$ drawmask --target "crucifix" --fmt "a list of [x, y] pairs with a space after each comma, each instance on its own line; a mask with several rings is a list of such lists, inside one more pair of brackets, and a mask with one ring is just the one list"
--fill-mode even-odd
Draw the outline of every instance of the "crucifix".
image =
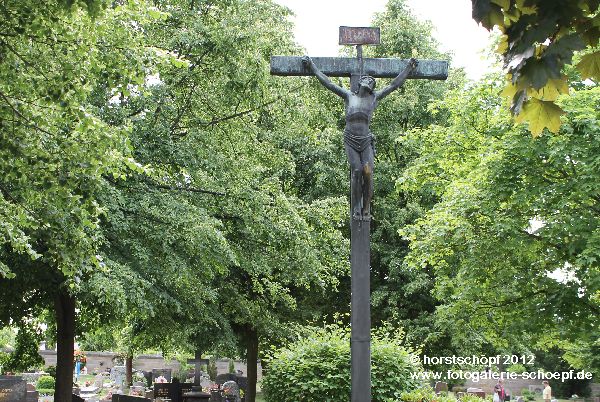
[[[406, 79], [428, 79], [443, 80], [447, 78], [448, 66], [447, 61], [381, 58], [362, 58], [362, 45], [376, 45], [380, 43], [380, 28], [352, 27], [340, 27], [339, 45], [356, 45], [357, 58], [321, 57], [271, 56], [271, 74], [285, 76], [306, 76], [315, 75], [321, 84], [344, 100], [346, 113], [346, 124], [343, 135], [345, 148], [349, 161], [351, 173], [350, 206], [351, 241], [351, 402], [371, 402], [370, 355], [370, 223], [371, 217], [370, 204], [373, 193], [374, 145], [369, 127], [372, 115], [379, 101], [401, 86]], [[350, 77], [350, 91], [330, 81], [331, 76]], [[388, 86], [376, 92], [374, 77], [394, 78]]]
[[206, 365], [208, 371], [209, 359], [202, 359], [201, 356], [201, 352], [196, 350], [195, 354], [195, 358], [193, 359], [188, 359], [187, 362], [189, 364], [194, 364], [195, 368], [194, 377], [194, 385], [200, 385], [201, 379], [201, 365]]

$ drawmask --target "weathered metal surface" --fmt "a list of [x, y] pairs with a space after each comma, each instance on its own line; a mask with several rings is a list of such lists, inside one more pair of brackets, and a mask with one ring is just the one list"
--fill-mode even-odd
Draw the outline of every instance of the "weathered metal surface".
[[[332, 77], [349, 77], [354, 72], [358, 73], [360, 68], [359, 60], [355, 58], [333, 57], [314, 57], [312, 59], [317, 67], [326, 75]], [[377, 78], [395, 78], [406, 66], [409, 60], [386, 58], [364, 58], [363, 61], [364, 74], [370, 75]], [[303, 76], [314, 75], [302, 64], [301, 57], [295, 56], [271, 56], [271, 74], [283, 76]], [[448, 76], [448, 62], [436, 60], [418, 60], [418, 67], [409, 75], [408, 79], [424, 79], [445, 80]]]
[[380, 43], [380, 28], [376, 27], [357, 27], [339, 26], [339, 45], [358, 45], [362, 44], [379, 45]]
[[351, 322], [351, 402], [371, 402], [370, 349], [370, 330], [371, 326], [370, 307], [370, 220], [355, 220], [351, 216]]

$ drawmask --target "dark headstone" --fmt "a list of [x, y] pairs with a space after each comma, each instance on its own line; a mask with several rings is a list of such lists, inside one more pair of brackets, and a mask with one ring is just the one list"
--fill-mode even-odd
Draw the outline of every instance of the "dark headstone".
[[85, 402], [85, 400], [81, 397], [79, 395], [73, 394], [72, 395], [72, 402]]
[[193, 386], [191, 392], [189, 392], [183, 393], [182, 397], [184, 402], [209, 402], [211, 395], [202, 391], [202, 387], [200, 386]]
[[167, 382], [171, 382], [172, 380], [172, 370], [168, 368], [164, 369], [158, 369], [154, 368], [156, 369], [152, 369], [152, 378], [153, 382], [160, 376], [162, 376], [166, 378]]
[[112, 402], [151, 402], [151, 400], [143, 397], [137, 396], [123, 395], [116, 394], [112, 395]]
[[26, 402], [27, 392], [27, 386], [25, 381], [19, 376], [0, 376], [0, 402]]
[[237, 379], [237, 375], [232, 373], [224, 373], [216, 376], [215, 382], [220, 385], [223, 385], [225, 382], [230, 381], [236, 381]]
[[211, 396], [210, 398], [210, 402], [223, 402], [222, 394], [220, 390], [214, 389], [210, 391]]
[[192, 392], [192, 388], [193, 384], [187, 383], [154, 383], [154, 398], [169, 398], [173, 402], [182, 402], [183, 400], [182, 395], [185, 393]]
[[38, 402], [39, 396], [39, 392], [37, 391], [27, 391], [26, 397], [26, 401], [29, 402]]

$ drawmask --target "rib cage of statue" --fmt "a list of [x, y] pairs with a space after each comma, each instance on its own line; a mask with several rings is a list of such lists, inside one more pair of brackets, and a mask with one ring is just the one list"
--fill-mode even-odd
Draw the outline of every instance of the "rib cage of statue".
[[362, 76], [359, 81], [357, 90], [353, 92], [335, 84], [324, 74], [318, 69], [310, 57], [304, 56], [301, 60], [327, 89], [344, 99], [345, 105], [345, 126], [343, 136], [345, 149], [351, 169], [351, 208], [352, 218], [358, 220], [370, 220], [370, 206], [373, 194], [373, 180], [375, 148], [374, 143], [374, 137], [370, 130], [370, 124], [373, 113], [379, 101], [401, 86], [409, 75], [417, 66], [417, 60], [411, 59], [403, 71], [398, 74], [391, 83], [380, 91], [375, 91], [375, 78], [368, 76]]

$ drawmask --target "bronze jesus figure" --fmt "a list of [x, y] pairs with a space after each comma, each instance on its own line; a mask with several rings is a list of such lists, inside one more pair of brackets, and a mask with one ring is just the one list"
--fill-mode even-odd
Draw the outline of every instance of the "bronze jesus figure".
[[359, 81], [358, 90], [353, 92], [334, 84], [329, 78], [318, 69], [309, 56], [303, 56], [302, 61], [315, 75], [323, 86], [345, 100], [345, 117], [346, 123], [344, 131], [344, 145], [351, 169], [351, 210], [353, 219], [362, 220], [370, 219], [370, 204], [373, 194], [374, 146], [373, 136], [369, 127], [373, 113], [379, 101], [395, 90], [402, 86], [408, 76], [417, 66], [418, 62], [414, 58], [410, 59], [408, 64], [404, 70], [398, 74], [388, 86], [379, 91], [375, 91], [375, 79], [370, 76], [362, 76]]

